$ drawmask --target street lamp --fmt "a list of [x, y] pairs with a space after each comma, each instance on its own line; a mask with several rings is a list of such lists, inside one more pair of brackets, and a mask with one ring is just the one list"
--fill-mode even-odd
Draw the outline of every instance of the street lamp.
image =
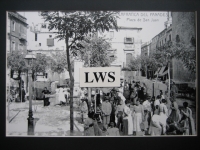
[[[29, 117], [27, 118], [28, 122], [28, 135], [34, 135], [34, 121], [32, 107], [32, 80], [31, 75], [29, 75], [29, 111], [28, 115]], [[27, 59], [28, 65], [29, 70], [28, 68], [28, 74], [30, 74], [32, 73], [32, 64], [34, 59], [36, 59], [36, 57], [29, 51], [27, 55], [25, 57], [26, 61]]]

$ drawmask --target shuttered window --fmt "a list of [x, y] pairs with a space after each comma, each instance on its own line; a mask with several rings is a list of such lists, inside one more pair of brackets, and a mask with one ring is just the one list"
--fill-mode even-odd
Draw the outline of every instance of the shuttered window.
[[47, 46], [54, 46], [54, 39], [52, 38], [48, 39], [47, 40]]

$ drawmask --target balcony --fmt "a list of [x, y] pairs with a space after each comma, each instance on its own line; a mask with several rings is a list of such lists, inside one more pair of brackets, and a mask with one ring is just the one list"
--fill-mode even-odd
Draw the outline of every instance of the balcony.
[[19, 33], [19, 39], [22, 40], [26, 41], [27, 37], [25, 34], [21, 33]]

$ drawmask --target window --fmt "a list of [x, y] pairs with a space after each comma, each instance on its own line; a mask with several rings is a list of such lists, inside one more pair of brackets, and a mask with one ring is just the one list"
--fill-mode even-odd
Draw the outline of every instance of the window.
[[49, 38], [52, 38], [52, 35], [49, 35]]
[[41, 43], [39, 43], [39, 46], [41, 46]]
[[12, 28], [14, 32], [15, 30], [15, 21], [12, 21]]
[[53, 38], [49, 38], [48, 40], [47, 38], [47, 46], [54, 46], [54, 39]]
[[110, 38], [114, 38], [114, 31], [110, 31]]
[[12, 50], [15, 51], [15, 42], [13, 40], [12, 45]]
[[124, 43], [131, 44], [133, 44], [133, 38], [127, 37], [124, 38]]
[[37, 41], [37, 33], [35, 33], [35, 41]]

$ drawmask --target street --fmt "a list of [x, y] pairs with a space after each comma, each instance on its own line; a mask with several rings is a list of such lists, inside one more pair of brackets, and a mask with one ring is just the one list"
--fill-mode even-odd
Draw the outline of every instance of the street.
[[[70, 136], [70, 116], [69, 106], [58, 106], [60, 105], [54, 106], [50, 105], [49, 107], [43, 107], [43, 101], [41, 100], [33, 100], [33, 116], [35, 119], [35, 135], [33, 136], [60, 136], [58, 137], [66, 136]], [[6, 132], [8, 136], [27, 136], [27, 120], [28, 116], [29, 102], [27, 101], [24, 103], [18, 103], [14, 102], [10, 104], [10, 112], [9, 110], [10, 118], [11, 122], [7, 124]], [[75, 103], [74, 114], [74, 136], [83, 136], [84, 129], [83, 127], [84, 125], [80, 123], [81, 119], [79, 115], [79, 111], [77, 107], [76, 102], [73, 103]], [[185, 100], [189, 103], [189, 107], [192, 109], [194, 122], [196, 123], [196, 108], [195, 101], [188, 100], [181, 98], [182, 99], [178, 98], [177, 102], [180, 108]], [[99, 124], [99, 126], [102, 130], [102, 124]], [[103, 136], [106, 136], [106, 133], [103, 133]], [[122, 133], [119, 134], [122, 135]]]

